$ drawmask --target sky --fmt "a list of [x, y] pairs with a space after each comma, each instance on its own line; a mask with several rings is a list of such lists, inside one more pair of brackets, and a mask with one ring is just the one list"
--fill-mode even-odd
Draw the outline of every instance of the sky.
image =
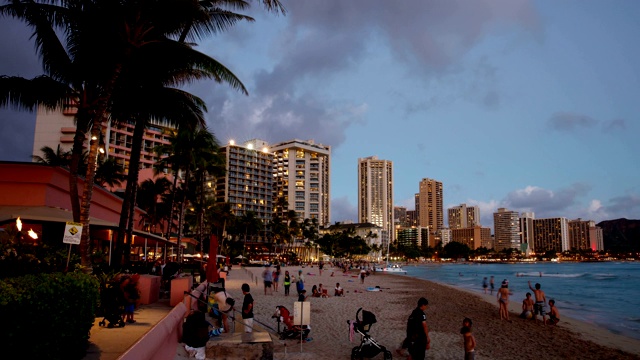
[[[640, 0], [540, 0], [408, 0], [393, 2], [382, 0], [281, 0], [287, 10], [286, 16], [265, 12], [256, 0], [248, 12], [256, 21], [242, 23], [199, 44], [198, 49], [226, 65], [249, 88], [247, 97], [222, 84], [202, 81], [187, 88], [207, 102], [207, 124], [221, 143], [259, 139], [274, 143], [293, 139], [308, 140], [331, 146], [331, 222], [357, 220], [357, 159], [372, 156], [394, 162], [394, 204], [412, 210], [421, 178], [430, 178], [444, 183], [444, 209], [463, 204], [480, 206], [482, 226], [493, 227], [493, 214], [498, 208], [535, 213], [536, 218], [561, 217], [599, 221], [622, 218], [640, 219], [640, 45]], [[1, 18], [0, 27], [0, 75], [32, 77], [42, 73], [28, 29], [14, 20]], [[31, 161], [35, 115], [4, 109], [0, 111], [0, 160]]]

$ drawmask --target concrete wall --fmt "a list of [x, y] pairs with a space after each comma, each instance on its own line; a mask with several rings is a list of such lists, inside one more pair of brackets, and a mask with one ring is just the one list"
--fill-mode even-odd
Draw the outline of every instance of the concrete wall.
[[184, 303], [178, 303], [170, 313], [150, 330], [124, 353], [117, 360], [173, 360], [176, 355], [176, 349], [181, 340], [183, 319], [186, 313], [187, 309]]

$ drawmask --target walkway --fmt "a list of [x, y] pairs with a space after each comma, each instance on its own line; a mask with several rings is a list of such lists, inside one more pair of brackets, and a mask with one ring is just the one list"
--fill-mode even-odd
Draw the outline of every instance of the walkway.
[[89, 347], [86, 355], [82, 360], [115, 360], [152, 328], [170, 312], [172, 308], [169, 304], [169, 299], [160, 299], [157, 303], [142, 305], [135, 311], [134, 316], [136, 323], [132, 324], [127, 324], [123, 328], [117, 327], [109, 328], [105, 326], [100, 326], [99, 323], [103, 318], [96, 318], [93, 326], [90, 332]]

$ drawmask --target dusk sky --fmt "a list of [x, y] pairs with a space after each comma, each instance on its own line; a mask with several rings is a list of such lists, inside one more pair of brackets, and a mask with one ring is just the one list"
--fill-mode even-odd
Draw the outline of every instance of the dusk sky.
[[[228, 66], [246, 85], [251, 95], [245, 96], [217, 83], [200, 82], [188, 88], [208, 103], [208, 125], [222, 144], [231, 139], [241, 142], [256, 138], [273, 143], [293, 139], [312, 140], [332, 147], [331, 190], [332, 210], [331, 221], [357, 220], [357, 159], [374, 155], [394, 162], [394, 203], [414, 210], [414, 196], [423, 177], [443, 182], [445, 209], [463, 203], [480, 206], [482, 225], [493, 227], [493, 213], [498, 207], [535, 212], [536, 218], [561, 217], [600, 221], [621, 218], [640, 219], [640, 20], [640, 0], [525, 1], [459, 0], [349, 0], [282, 0], [287, 10], [286, 16], [265, 13], [255, 0], [249, 14], [257, 19], [255, 23], [244, 23], [199, 45], [199, 49]], [[42, 73], [28, 29], [12, 19], [0, 20], [0, 75], [31, 77]], [[31, 161], [35, 115], [0, 109], [0, 160]]]

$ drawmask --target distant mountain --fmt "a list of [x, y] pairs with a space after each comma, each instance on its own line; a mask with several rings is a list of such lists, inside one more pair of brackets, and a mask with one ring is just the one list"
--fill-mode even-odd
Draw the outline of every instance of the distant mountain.
[[597, 224], [597, 226], [603, 228], [603, 243], [605, 250], [620, 251], [640, 251], [640, 220], [630, 220], [623, 218], [619, 219], [603, 221]]

